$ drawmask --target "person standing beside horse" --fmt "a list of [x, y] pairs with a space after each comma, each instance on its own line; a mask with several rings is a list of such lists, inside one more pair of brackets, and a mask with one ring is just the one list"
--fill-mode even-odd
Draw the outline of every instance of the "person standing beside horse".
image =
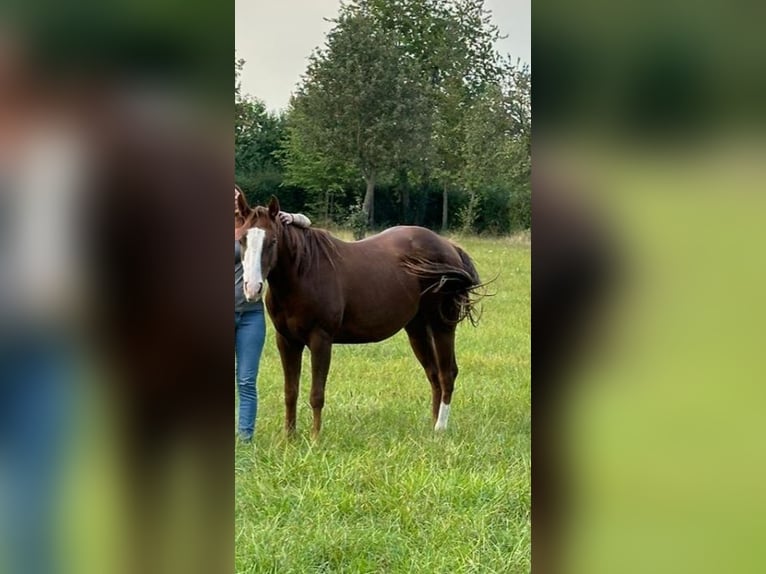
[[[237, 436], [244, 442], [250, 442], [253, 436], [258, 404], [257, 378], [266, 332], [263, 303], [261, 299], [250, 303], [245, 299], [243, 280], [243, 271], [240, 242], [235, 239], [234, 269], [235, 319], [235, 344], [237, 389], [240, 403], [239, 408]], [[311, 220], [304, 214], [280, 212], [279, 217], [283, 224], [306, 228], [311, 226]], [[246, 203], [242, 191], [235, 185], [234, 193], [235, 203], [235, 229], [244, 223], [243, 213], [246, 212]], [[262, 284], [259, 289], [264, 289]]]
[[82, 368], [89, 356], [85, 351], [90, 267], [85, 256], [82, 209], [91, 179], [92, 142], [78, 115], [70, 92], [49, 75], [30, 38], [0, 22], [0, 216], [0, 571], [45, 574], [61, 572], [56, 544], [60, 529], [61, 481], [66, 478], [68, 456], [75, 440], [75, 410], [83, 404]]

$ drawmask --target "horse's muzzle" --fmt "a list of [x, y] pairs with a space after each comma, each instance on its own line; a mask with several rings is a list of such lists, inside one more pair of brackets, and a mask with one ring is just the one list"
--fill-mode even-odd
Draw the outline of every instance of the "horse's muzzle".
[[254, 285], [254, 289], [248, 282], [245, 282], [244, 287], [244, 292], [246, 300], [249, 302], [257, 301], [261, 298], [263, 287], [263, 283], [259, 282]]

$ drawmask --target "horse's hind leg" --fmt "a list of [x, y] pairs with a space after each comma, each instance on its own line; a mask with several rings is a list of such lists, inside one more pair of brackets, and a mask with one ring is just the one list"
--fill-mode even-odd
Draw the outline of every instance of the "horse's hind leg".
[[454, 389], [454, 384], [458, 371], [454, 350], [455, 336], [455, 325], [440, 324], [431, 328], [438, 372], [438, 378], [441, 389], [441, 402], [439, 406], [437, 419], [434, 428], [435, 432], [446, 430], [448, 421], [452, 394]]
[[433, 343], [429, 328], [421, 318], [417, 317], [405, 327], [413, 352], [424, 369], [432, 389], [432, 413], [433, 423], [436, 423], [441, 401], [442, 391], [438, 376], [438, 372], [435, 353], [434, 354]]
[[277, 332], [276, 337], [284, 374], [285, 414], [285, 430], [288, 436], [294, 435], [296, 428], [296, 414], [303, 348], [303, 344], [293, 343]]

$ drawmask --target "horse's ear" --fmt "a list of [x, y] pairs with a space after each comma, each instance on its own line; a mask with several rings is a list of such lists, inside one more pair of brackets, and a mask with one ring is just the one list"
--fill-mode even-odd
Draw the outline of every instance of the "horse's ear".
[[279, 202], [276, 196], [272, 196], [269, 205], [268, 204], [269, 215], [271, 219], [276, 219], [276, 218], [280, 211], [280, 207]]
[[250, 215], [252, 211], [246, 200], [242, 191], [239, 187], [235, 185], [236, 197], [236, 208], [243, 220], [247, 220]]

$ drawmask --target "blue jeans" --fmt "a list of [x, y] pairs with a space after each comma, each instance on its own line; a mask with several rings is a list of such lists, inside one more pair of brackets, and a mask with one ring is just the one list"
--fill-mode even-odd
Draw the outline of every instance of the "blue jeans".
[[256, 384], [260, 361], [264, 344], [266, 331], [263, 307], [257, 309], [235, 313], [235, 342], [236, 364], [236, 378], [239, 400], [239, 411], [237, 433], [243, 440], [250, 440], [253, 435], [257, 413], [258, 397]]
[[75, 392], [73, 358], [66, 346], [45, 337], [30, 337], [19, 343], [0, 342], [0, 536], [0, 571], [46, 574], [57, 572], [54, 543], [55, 521], [57, 517], [55, 511], [66, 449], [70, 435]]

